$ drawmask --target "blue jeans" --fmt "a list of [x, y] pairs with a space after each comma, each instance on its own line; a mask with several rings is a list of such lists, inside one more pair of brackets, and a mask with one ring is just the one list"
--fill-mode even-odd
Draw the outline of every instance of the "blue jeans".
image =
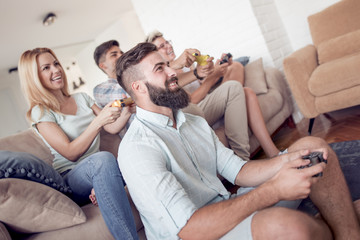
[[89, 202], [89, 195], [92, 188], [94, 188], [98, 205], [107, 226], [115, 239], [138, 239], [136, 228], [131, 209], [125, 190], [121, 172], [120, 171], [115, 157], [110, 152], [98, 152], [84, 159], [73, 169], [63, 177], [73, 191], [72, 198], [77, 204], [82, 205]]

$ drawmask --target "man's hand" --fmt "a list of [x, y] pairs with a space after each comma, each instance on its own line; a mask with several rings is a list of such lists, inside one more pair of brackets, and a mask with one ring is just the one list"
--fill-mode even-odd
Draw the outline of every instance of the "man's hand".
[[189, 68], [194, 62], [196, 58], [191, 54], [196, 53], [200, 55], [200, 51], [196, 49], [186, 49], [179, 57], [170, 63], [170, 67], [174, 69], [181, 69], [185, 67], [187, 67]]
[[311, 190], [311, 186], [319, 180], [319, 178], [313, 178], [313, 176], [321, 172], [325, 169], [326, 165], [325, 163], [320, 163], [308, 168], [300, 169], [297, 168], [307, 165], [311, 162], [308, 160], [301, 159], [297, 159], [289, 162], [285, 163], [278, 173], [265, 184], [271, 184], [278, 197], [278, 200], [289, 200], [304, 199], [309, 195]]

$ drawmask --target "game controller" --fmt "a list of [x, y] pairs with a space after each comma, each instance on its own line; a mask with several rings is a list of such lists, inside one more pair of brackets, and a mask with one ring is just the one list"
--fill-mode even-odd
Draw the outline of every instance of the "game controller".
[[220, 65], [228, 62], [229, 60], [232, 56], [232, 54], [231, 53], [227, 53], [220, 62]]
[[[302, 156], [302, 159], [309, 159], [310, 161], [310, 163], [309, 164], [304, 166], [298, 167], [298, 169], [301, 169], [313, 166], [314, 165], [323, 162], [327, 163], [327, 160], [323, 158], [323, 152], [313, 152], [308, 155]], [[320, 177], [324, 174], [321, 172], [317, 174], [312, 177]]]
[[195, 56], [196, 60], [195, 60], [200, 66], [204, 66], [208, 64], [208, 62], [206, 60], [211, 56], [207, 55], [199, 55], [198, 53], [194, 53], [191, 55]]
[[129, 98], [119, 99], [121, 100], [116, 100], [112, 103], [111, 107], [118, 107], [122, 108], [130, 105], [134, 103], [134, 102], [131, 98], [130, 96]]

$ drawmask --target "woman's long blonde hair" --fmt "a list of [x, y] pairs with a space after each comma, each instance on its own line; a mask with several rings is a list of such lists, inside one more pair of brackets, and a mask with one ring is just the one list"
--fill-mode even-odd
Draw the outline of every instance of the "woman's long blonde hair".
[[31, 122], [31, 112], [33, 108], [37, 105], [39, 106], [42, 113], [43, 114], [44, 109], [52, 110], [60, 113], [60, 104], [54, 95], [48, 90], [43, 86], [40, 80], [38, 72], [37, 60], [38, 56], [44, 53], [49, 53], [54, 56], [54, 57], [61, 67], [63, 72], [64, 86], [61, 92], [66, 96], [70, 96], [68, 88], [68, 84], [66, 76], [64, 71], [54, 52], [48, 48], [34, 48], [36, 49], [26, 51], [21, 55], [18, 66], [21, 87], [24, 94], [30, 106], [29, 110], [28, 110], [26, 115], [27, 119]]

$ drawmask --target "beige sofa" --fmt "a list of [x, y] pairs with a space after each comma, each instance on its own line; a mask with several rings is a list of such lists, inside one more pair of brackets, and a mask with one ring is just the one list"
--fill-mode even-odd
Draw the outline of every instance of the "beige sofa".
[[356, 0], [342, 0], [330, 6], [322, 11], [308, 17], [308, 21], [313, 42], [314, 43], [296, 51], [285, 59], [283, 63], [285, 75], [297, 104], [300, 110], [305, 117], [310, 119], [309, 133], [311, 133], [312, 124], [315, 118], [320, 114], [337, 110], [353, 106], [360, 104], [360, 6], [360, 1]]
[[[89, 239], [98, 240], [113, 239], [101, 215], [99, 208], [91, 204], [88, 204], [80, 208], [64, 194], [46, 185], [31, 181], [14, 178], [2, 178], [0, 182], [0, 240], [14, 239], [49, 240], [62, 240], [66, 239], [77, 240]], [[0, 150], [4, 150], [30, 153], [50, 164], [53, 158], [49, 150], [37, 134], [30, 129], [20, 133], [0, 139]], [[101, 132], [101, 145], [100, 149], [112, 152], [116, 157], [120, 139], [118, 135], [112, 135]], [[138, 213], [133, 203], [131, 202], [132, 209], [140, 239], [146, 239], [144, 233], [143, 226]]]
[[[265, 123], [270, 136], [274, 134], [285, 124], [287, 124], [291, 127], [295, 127], [292, 117], [293, 107], [293, 103], [290, 90], [286, 81], [281, 71], [273, 67], [264, 68], [262, 60], [261, 58], [247, 64], [245, 67], [245, 81], [244, 86], [247, 87], [252, 88], [257, 95]], [[261, 148], [259, 143], [255, 136], [249, 128], [250, 155], [251, 159]], [[227, 139], [224, 133], [223, 125], [223, 121], [220, 121], [212, 127], [216, 130], [216, 134], [224, 145], [228, 147]]]
[[[63, 194], [48, 186], [31, 181], [12, 178], [0, 179], [0, 239], [26, 239], [37, 240], [42, 239], [46, 240], [67, 239], [76, 240], [89, 239], [113, 239], [104, 222], [98, 207], [91, 204], [86, 205], [80, 208], [76, 204]], [[245, 68], [246, 79], [245, 85], [254, 89], [258, 96], [262, 111], [270, 134], [274, 133], [292, 113], [292, 104], [289, 91], [283, 76], [280, 71], [274, 68], [269, 68], [264, 70], [261, 59], [248, 64]], [[0, 139], [0, 150], [5, 150], [31, 153], [51, 165], [53, 157], [49, 150], [37, 134], [29, 129], [20, 133]], [[118, 135], [112, 135], [102, 132], [100, 149], [111, 152], [116, 156], [120, 139]], [[129, 197], [140, 239], [146, 239], [143, 226], [136, 208]], [[252, 153], [260, 146], [250, 130], [250, 141]]]

